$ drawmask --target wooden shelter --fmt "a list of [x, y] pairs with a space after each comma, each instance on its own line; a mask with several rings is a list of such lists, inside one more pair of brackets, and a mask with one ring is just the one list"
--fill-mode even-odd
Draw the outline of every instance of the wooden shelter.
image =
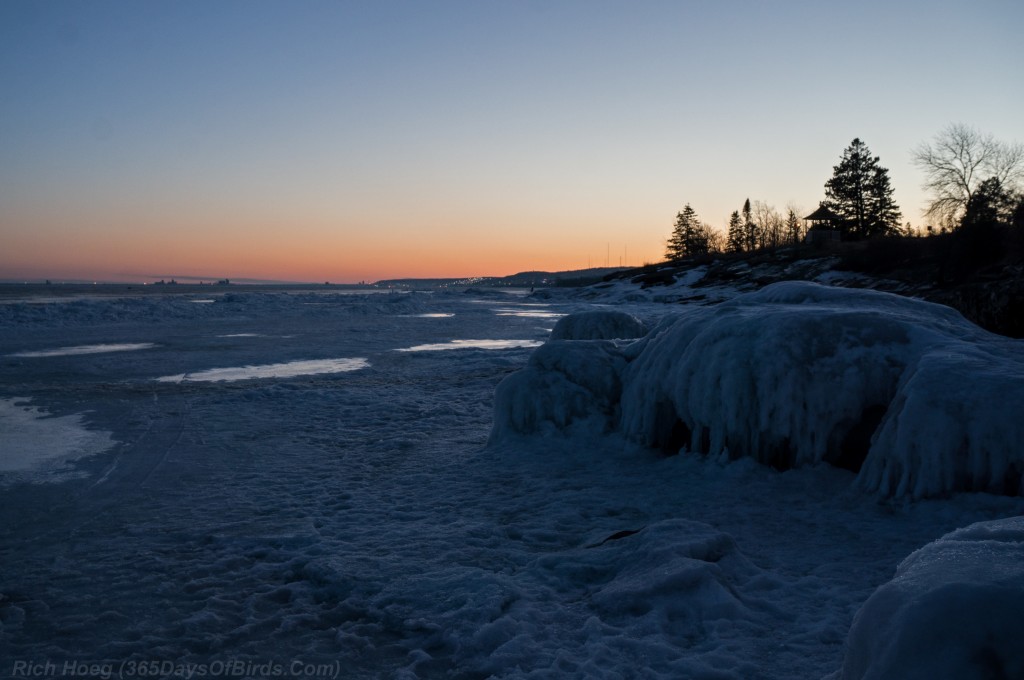
[[841, 241], [842, 227], [844, 219], [822, 204], [819, 208], [804, 218], [806, 226], [806, 242], [814, 244], [822, 244]]

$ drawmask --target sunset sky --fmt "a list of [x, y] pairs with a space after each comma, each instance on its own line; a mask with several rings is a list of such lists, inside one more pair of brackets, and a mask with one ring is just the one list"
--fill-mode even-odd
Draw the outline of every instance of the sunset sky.
[[922, 225], [921, 175], [910, 163], [910, 150], [952, 122], [963, 122], [1006, 141], [1024, 141], [1024, 4], [1018, 0], [814, 1], [430, 1], [72, 2], [5, 0], [0, 4], [0, 279], [149, 280], [174, 276], [346, 282], [410, 276], [502, 275], [530, 269], [559, 270], [660, 260], [676, 212], [689, 202], [701, 218], [719, 229], [746, 198], [813, 211], [844, 148], [859, 136], [888, 168], [905, 221]]

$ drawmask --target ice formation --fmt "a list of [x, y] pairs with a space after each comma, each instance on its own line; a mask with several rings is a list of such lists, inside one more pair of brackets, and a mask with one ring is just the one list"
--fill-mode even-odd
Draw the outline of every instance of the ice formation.
[[[103, 452], [114, 445], [109, 432], [90, 430], [82, 424], [83, 414], [52, 416], [46, 410], [30, 405], [28, 399], [12, 399], [0, 398], [0, 433], [3, 437], [0, 452], [0, 484], [4, 482], [3, 473], [18, 473], [17, 480], [30, 479], [34, 481], [44, 479], [47, 474], [66, 466], [66, 462]], [[49, 474], [52, 479], [64, 479], [60, 475]]]
[[[473, 337], [537, 343], [551, 334], [537, 318], [496, 314], [494, 307], [525, 307], [499, 291], [486, 301], [454, 291], [404, 295], [348, 295], [326, 290], [288, 293], [226, 291], [215, 304], [193, 304], [183, 295], [0, 305], [0, 346], [6, 390], [0, 396], [0, 462], [10, 464], [20, 442], [31, 461], [87, 432], [112, 448], [89, 457], [51, 458], [40, 468], [0, 471], [0, 676], [9, 677], [15, 659], [92, 663], [158, 658], [163, 664], [216, 664], [244, 658], [258, 664], [334, 663], [344, 678], [463, 677], [802, 679], [839, 672], [853, 615], [907, 554], [959, 526], [1024, 513], [1024, 499], [972, 493], [920, 504], [850, 502], [850, 474], [826, 465], [779, 475], [747, 458], [723, 465], [701, 456], [639, 456], [619, 432], [590, 436], [619, 426], [624, 379], [657, 337], [685, 323], [708, 324], [712, 309], [678, 305], [645, 341], [553, 340], [536, 352], [517, 349], [400, 352], [395, 350]], [[369, 366], [352, 372], [264, 375], [260, 380], [159, 382], [157, 376], [200, 375], [210, 367], [291, 367], [312, 357], [365, 357]], [[105, 343], [154, 343], [145, 351], [17, 358], [9, 354]], [[666, 306], [647, 300], [623, 308], [645, 321], [666, 317]], [[509, 377], [499, 392], [498, 443], [484, 449], [496, 384]], [[988, 378], [974, 386], [928, 395], [954, 403], [971, 389], [984, 396]], [[589, 302], [552, 302], [552, 313], [581, 311]], [[772, 317], [773, 302], [735, 308]], [[988, 352], [994, 337], [982, 334], [976, 344]], [[916, 381], [932, 375], [918, 362]]]
[[158, 322], [176, 319], [195, 320], [212, 320], [240, 315], [258, 309], [267, 317], [293, 312], [297, 306], [308, 306], [325, 316], [338, 313], [356, 316], [415, 314], [426, 310], [425, 295], [414, 293], [386, 293], [348, 294], [344, 291], [298, 292], [231, 292], [220, 295], [207, 304], [193, 304], [199, 300], [187, 295], [180, 295], [103, 298], [73, 298], [52, 303], [42, 303], [27, 301], [0, 305], [0, 325], [7, 327], [21, 326], [64, 327], [136, 322]]
[[[633, 440], [674, 453], [682, 448], [732, 458], [749, 456], [780, 469], [827, 463], [859, 472], [860, 488], [891, 496], [926, 497], [967, 489], [1020, 495], [1024, 453], [1024, 345], [984, 332], [947, 307], [884, 293], [827, 287], [811, 283], [783, 282], [711, 307], [692, 308], [662, 321], [654, 331], [616, 354], [622, 359], [610, 362], [608, 346], [563, 340], [541, 347], [524, 372], [501, 383], [496, 402], [495, 436], [509, 429], [529, 433], [542, 421], [564, 428], [584, 415], [603, 414], [602, 429], [617, 427]], [[590, 371], [599, 371], [604, 379], [594, 382]]]
[[894, 578], [876, 591], [861, 608], [851, 629], [841, 680], [961, 678], [1024, 678], [1024, 653], [1020, 644], [1024, 633], [1024, 516], [1009, 519], [977, 523], [950, 533], [910, 555], [900, 565]]
[[620, 376], [626, 361], [614, 342], [601, 340], [579, 341], [555, 340], [544, 344], [533, 352], [526, 367], [510, 375], [501, 382], [495, 392], [495, 415], [491, 438], [493, 442], [511, 433], [529, 434], [571, 430], [583, 432], [603, 432], [614, 426], [618, 416], [618, 394], [621, 390]]
[[574, 313], [559, 319], [551, 333], [551, 340], [592, 340], [633, 339], [641, 337], [647, 332], [643, 323], [632, 315], [621, 311], [609, 310], [593, 310]]

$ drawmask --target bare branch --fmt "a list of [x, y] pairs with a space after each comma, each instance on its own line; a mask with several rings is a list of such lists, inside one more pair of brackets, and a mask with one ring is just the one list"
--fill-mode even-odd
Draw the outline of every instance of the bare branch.
[[912, 151], [912, 160], [925, 174], [924, 188], [932, 197], [924, 213], [946, 226], [954, 226], [959, 223], [968, 203], [980, 184], [989, 177], [996, 177], [1004, 187], [1011, 188], [1024, 181], [1024, 145], [1018, 143], [1006, 144], [963, 124], [957, 123], [948, 126], [938, 134], [932, 142], [919, 145]]

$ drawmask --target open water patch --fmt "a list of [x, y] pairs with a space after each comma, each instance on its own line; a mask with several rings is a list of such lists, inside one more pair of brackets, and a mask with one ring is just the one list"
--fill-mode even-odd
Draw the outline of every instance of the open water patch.
[[465, 349], [476, 349], [495, 350], [529, 348], [539, 347], [543, 342], [534, 340], [512, 340], [490, 339], [467, 339], [465, 340], [454, 340], [444, 343], [426, 344], [395, 350], [405, 352], [432, 351], [439, 351]]
[[227, 382], [252, 379], [279, 378], [288, 378], [307, 375], [347, 372], [363, 369], [370, 365], [366, 358], [335, 358], [329, 359], [303, 360], [272, 364], [207, 369], [203, 371], [185, 373], [157, 378], [158, 382], [178, 383], [183, 382]]
[[153, 343], [109, 343], [105, 344], [86, 345], [56, 348], [48, 350], [28, 351], [10, 354], [11, 357], [30, 358], [83, 355], [113, 352], [142, 350], [157, 346]]

